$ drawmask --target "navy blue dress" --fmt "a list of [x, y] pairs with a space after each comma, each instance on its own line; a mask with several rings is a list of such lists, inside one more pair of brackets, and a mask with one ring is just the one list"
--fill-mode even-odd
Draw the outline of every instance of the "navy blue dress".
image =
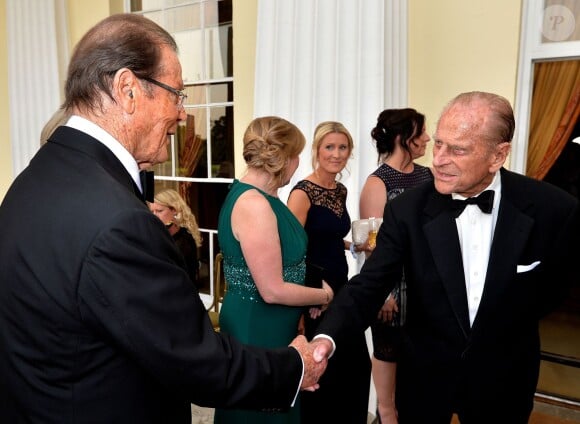
[[[363, 331], [355, 337], [342, 343], [337, 341], [337, 349], [320, 381], [320, 389], [314, 392], [301, 392], [301, 424], [328, 422], [359, 424], [367, 424], [371, 364], [364, 333]], [[304, 227], [308, 236], [306, 262], [322, 267], [322, 276], [332, 288], [336, 295], [348, 283], [348, 265], [345, 254], [344, 238], [350, 230], [351, 220], [346, 207], [347, 188], [339, 182], [335, 189], [328, 189], [306, 180], [298, 182], [292, 190], [303, 190], [307, 195], [311, 204]], [[324, 315], [315, 320], [310, 319], [306, 310], [304, 317], [306, 337], [310, 340]]]

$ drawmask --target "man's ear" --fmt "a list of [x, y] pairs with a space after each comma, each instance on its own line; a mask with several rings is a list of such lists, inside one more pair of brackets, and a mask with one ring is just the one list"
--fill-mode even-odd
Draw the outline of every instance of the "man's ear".
[[511, 150], [511, 142], [503, 142], [495, 145], [495, 150], [492, 154], [492, 161], [490, 164], [490, 172], [493, 173], [500, 169], [504, 164]]
[[136, 77], [132, 71], [127, 68], [122, 68], [116, 72], [113, 81], [112, 93], [116, 103], [128, 113], [133, 113], [135, 109], [138, 93], [139, 84]]

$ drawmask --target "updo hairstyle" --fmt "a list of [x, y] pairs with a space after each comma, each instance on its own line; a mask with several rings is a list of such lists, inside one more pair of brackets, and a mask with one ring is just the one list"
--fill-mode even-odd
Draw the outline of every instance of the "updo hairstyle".
[[410, 108], [405, 108], [401, 109], [387, 109], [382, 111], [377, 118], [377, 124], [371, 131], [371, 137], [375, 140], [378, 157], [379, 162], [387, 158], [394, 152], [398, 138], [400, 146], [411, 156], [409, 144], [414, 143], [414, 139], [418, 137], [422, 134], [425, 122], [425, 116], [414, 109]]
[[262, 170], [271, 175], [272, 187], [282, 187], [285, 183], [285, 172], [289, 159], [298, 156], [302, 151], [306, 142], [305, 137], [298, 127], [285, 119], [275, 116], [257, 117], [250, 123], [244, 134], [243, 143], [243, 156], [248, 168]]

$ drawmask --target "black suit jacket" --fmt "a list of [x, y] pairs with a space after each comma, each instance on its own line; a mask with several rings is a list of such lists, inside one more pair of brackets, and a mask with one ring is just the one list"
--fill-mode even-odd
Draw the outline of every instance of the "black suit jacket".
[[[559, 188], [501, 169], [502, 193], [483, 294], [473, 326], [469, 323], [466, 290], [460, 245], [455, 221], [448, 206], [452, 196], [439, 194], [431, 182], [406, 192], [387, 204], [375, 251], [365, 263], [359, 275], [353, 277], [344, 291], [333, 302], [317, 332], [334, 336], [338, 350], [351, 331], [367, 327], [375, 317], [387, 293], [394, 287], [404, 266], [407, 285], [407, 319], [404, 329], [403, 354], [397, 370], [397, 401], [401, 422], [439, 422], [436, 417], [448, 416], [452, 411], [460, 412], [470, 422], [483, 422], [504, 405], [512, 414], [513, 422], [526, 422], [531, 409], [539, 370], [539, 346], [538, 321], [562, 299], [577, 263], [578, 201]], [[529, 265], [536, 261], [541, 263], [527, 272], [518, 272], [518, 265]]]
[[227, 336], [215, 333], [196, 289], [188, 277], [182, 257], [164, 226], [145, 206], [131, 177], [113, 154], [97, 140], [72, 128], [60, 127], [11, 186], [0, 208], [0, 421], [8, 423], [32, 422], [45, 423], [191, 423], [190, 402], [204, 406], [266, 408], [288, 408], [301, 379], [302, 361], [294, 348], [265, 350], [244, 346]]

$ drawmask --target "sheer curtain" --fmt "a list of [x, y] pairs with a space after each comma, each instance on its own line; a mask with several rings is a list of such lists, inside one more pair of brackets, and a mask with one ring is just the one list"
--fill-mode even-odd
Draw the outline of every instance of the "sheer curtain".
[[6, 0], [8, 47], [8, 72], [10, 115], [10, 134], [12, 150], [13, 176], [16, 177], [27, 165], [40, 146], [40, 134], [44, 125], [58, 108], [61, 103], [61, 83], [64, 79], [64, 71], [68, 53], [66, 47], [65, 0]]
[[572, 61], [557, 61], [536, 63], [534, 69], [534, 81], [530, 122], [530, 131], [527, 166], [526, 174], [537, 179], [543, 179], [562, 151], [569, 139], [580, 113], [580, 60]]
[[261, 0], [258, 4], [254, 116], [278, 115], [296, 124], [303, 132], [308, 142], [301, 156], [300, 166], [289, 185], [280, 191], [280, 197], [285, 200], [292, 185], [311, 172], [311, 141], [316, 124], [325, 120], [336, 120], [342, 122], [352, 134], [355, 144], [353, 154], [342, 180], [348, 189], [347, 207], [353, 219], [358, 218], [358, 201], [361, 187], [369, 173], [377, 167], [377, 155], [370, 134], [379, 113], [387, 107], [404, 107], [407, 103], [407, 0]]

